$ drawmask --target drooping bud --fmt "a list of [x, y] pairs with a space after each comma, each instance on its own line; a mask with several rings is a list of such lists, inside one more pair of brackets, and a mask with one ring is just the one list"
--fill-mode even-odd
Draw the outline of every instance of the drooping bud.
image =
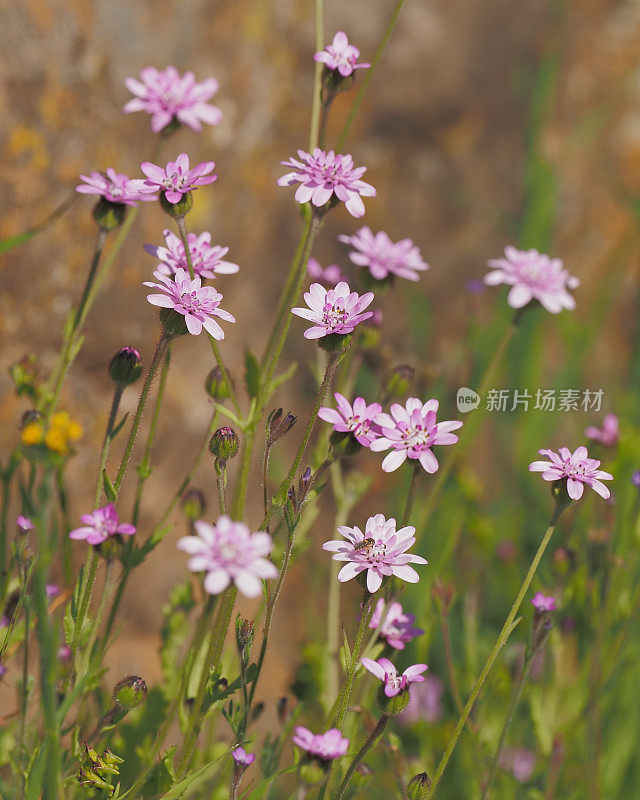
[[271, 446], [289, 432], [296, 422], [298, 418], [289, 412], [283, 417], [283, 408], [278, 408], [270, 413], [267, 419], [266, 428], [268, 445]]
[[168, 214], [175, 219], [183, 218], [191, 209], [193, 206], [193, 201], [192, 192], [190, 191], [182, 195], [181, 199], [176, 203], [172, 203], [167, 200], [164, 192], [161, 192], [160, 197], [160, 203], [163, 210]]
[[232, 428], [227, 426], [217, 429], [214, 433], [210, 441], [209, 448], [211, 453], [223, 466], [228, 460], [233, 458], [237, 455], [239, 447], [239, 439], [236, 433]]
[[203, 494], [199, 489], [191, 488], [182, 496], [181, 508], [186, 518], [191, 522], [201, 519], [204, 514], [206, 507], [206, 502]]
[[140, 353], [135, 348], [128, 346], [124, 346], [114, 356], [109, 366], [109, 374], [114, 383], [123, 388], [134, 383], [140, 378], [142, 371], [142, 365]]
[[431, 786], [431, 780], [426, 772], [422, 772], [412, 777], [406, 788], [406, 793], [408, 800], [427, 800]]
[[228, 375], [229, 381], [225, 380], [224, 373], [220, 367], [216, 366], [210, 371], [205, 380], [205, 390], [210, 397], [215, 400], [220, 401], [228, 399], [231, 395], [233, 383]]
[[126, 212], [126, 205], [122, 203], [113, 203], [102, 196], [98, 201], [93, 210], [93, 217], [96, 222], [103, 231], [110, 231], [120, 226], [124, 220]]
[[114, 688], [113, 693], [113, 697], [115, 702], [126, 710], [132, 710], [144, 704], [147, 697], [147, 687], [145, 682], [141, 677], [135, 676], [128, 676], [117, 683]]
[[386, 399], [397, 398], [401, 398], [405, 396], [411, 387], [415, 373], [415, 369], [408, 365], [404, 364], [395, 367], [385, 374], [383, 381], [383, 391]]

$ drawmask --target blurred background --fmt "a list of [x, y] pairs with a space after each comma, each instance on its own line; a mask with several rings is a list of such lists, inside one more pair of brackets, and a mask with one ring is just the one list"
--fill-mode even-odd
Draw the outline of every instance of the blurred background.
[[[363, 224], [415, 242], [431, 267], [417, 284], [398, 284], [375, 304], [384, 313], [380, 347], [366, 362], [357, 386], [375, 400], [376, 376], [403, 362], [416, 367], [415, 393], [440, 398], [445, 419], [456, 418], [456, 389], [473, 385], [509, 317], [503, 288], [482, 290], [477, 282], [507, 243], [536, 248], [560, 257], [581, 282], [575, 313], [529, 315], [508, 354], [508, 375], [496, 388], [604, 388], [601, 414], [520, 412], [490, 416], [455, 486], [468, 512], [457, 562], [470, 582], [504, 539], [514, 543], [514, 559], [498, 568], [491, 603], [499, 619], [551, 507], [547, 495], [525, 469], [538, 447], [582, 444], [584, 428], [611, 410], [637, 419], [638, 238], [640, 163], [640, 6], [636, 0], [521, 0], [408, 0], [346, 146], [378, 192], [361, 224], [339, 208], [330, 214], [313, 253], [323, 266], [337, 262], [354, 277], [338, 233], [353, 233]], [[194, 71], [198, 80], [215, 75], [221, 86], [213, 102], [225, 113], [223, 123], [198, 135], [182, 129], [164, 147], [167, 160], [186, 150], [194, 161], [213, 159], [220, 179], [197, 195], [189, 230], [211, 230], [214, 242], [231, 247], [228, 259], [241, 265], [239, 274], [216, 279], [238, 324], [229, 327], [221, 352], [237, 386], [242, 383], [244, 347], [260, 352], [302, 225], [291, 190], [276, 186], [280, 162], [307, 145], [313, 75], [314, 28], [312, 0], [136, 0], [25, 0], [4, 5], [0, 30], [0, 153], [0, 238], [9, 237], [40, 221], [71, 192], [81, 174], [111, 166], [134, 177], [155, 146], [147, 115], [120, 113], [129, 96], [123, 80], [148, 65]], [[8, 367], [33, 351], [44, 375], [53, 367], [66, 315], [79, 298], [96, 236], [89, 198], [79, 196], [72, 209], [49, 230], [3, 256], [3, 288], [0, 297], [1, 375], [0, 435], [3, 453], [15, 445], [25, 402], [12, 395]], [[69, 472], [72, 519], [87, 511], [111, 392], [106, 367], [123, 344], [135, 345], [149, 364], [158, 331], [156, 312], [144, 299], [155, 261], [141, 249], [144, 243], [160, 244], [168, 220], [153, 203], [144, 207], [87, 323], [85, 344], [65, 383], [62, 405], [83, 423], [85, 436]], [[156, 521], [154, 512], [188, 468], [212, 413], [202, 382], [213, 363], [205, 336], [176, 343], [140, 528], [143, 536]], [[107, 661], [113, 679], [136, 672], [152, 682], [160, 677], [157, 630], [170, 586], [184, 577], [185, 561], [173, 548], [185, 525], [176, 514], [176, 528], [130, 581], [125, 601], [126, 621]], [[312, 529], [308, 555], [295, 565], [285, 589], [262, 693], [283, 693], [292, 680], [297, 654], [315, 625], [298, 614], [297, 596], [322, 606], [327, 561], [318, 544], [332, 537], [332, 499], [328, 492]], [[303, 322], [294, 320], [284, 363], [299, 358], [298, 374], [271, 401], [302, 418], [273, 461], [274, 480], [279, 480], [299, 440], [315, 382], [312, 372], [313, 345], [302, 338]], [[392, 12], [391, 0], [327, 1], [326, 38], [343, 29], [370, 61]], [[358, 465], [375, 475], [371, 493], [355, 512], [353, 525], [383, 508], [399, 511], [407, 475], [384, 476], [376, 454], [365, 454]], [[432, 562], [453, 532], [451, 520], [434, 516], [421, 548]], [[336, 138], [353, 98], [353, 91], [335, 100], [327, 141]], [[205, 462], [195, 480], [216, 515], [213, 464]], [[424, 628], [432, 601], [423, 583], [408, 603]], [[257, 477], [246, 520], [256, 525], [261, 516], [261, 489]], [[136, 391], [126, 391], [122, 409], [135, 408]], [[438, 650], [431, 654], [427, 638], [425, 657], [438, 672]], [[634, 438], [627, 450], [630, 465], [638, 444]]]

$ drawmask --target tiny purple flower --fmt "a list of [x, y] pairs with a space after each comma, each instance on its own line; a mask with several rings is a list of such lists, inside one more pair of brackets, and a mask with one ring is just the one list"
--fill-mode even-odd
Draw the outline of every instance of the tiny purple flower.
[[364, 667], [376, 677], [384, 683], [384, 692], [387, 697], [393, 697], [405, 691], [408, 691], [411, 683], [421, 683], [425, 681], [425, 677], [421, 674], [429, 668], [426, 664], [416, 664], [409, 667], [400, 675], [398, 675], [396, 668], [387, 658], [381, 658], [376, 661], [369, 658], [364, 657], [360, 660]]
[[4, 664], [0, 663], [0, 682], [6, 673], [7, 675], [8, 669]]
[[373, 316], [373, 312], [363, 312], [375, 298], [371, 291], [360, 296], [355, 292], [351, 292], [349, 285], [343, 280], [332, 289], [328, 290], [318, 283], [312, 284], [308, 292], [304, 293], [304, 298], [309, 308], [293, 308], [292, 313], [316, 324], [304, 331], [304, 337], [310, 339], [320, 338], [330, 334], [339, 334], [343, 335], [351, 333], [359, 323]]
[[346, 280], [339, 265], [330, 265], [323, 269], [319, 263], [315, 258], [310, 258], [307, 267], [307, 272], [310, 278], [317, 282], [322, 284], [328, 288], [335, 286], [338, 283]]
[[153, 67], [146, 67], [140, 74], [141, 82], [129, 76], [124, 83], [134, 96], [123, 108], [124, 113], [143, 111], [151, 116], [151, 128], [154, 133], [161, 131], [175, 118], [196, 132], [201, 132], [202, 124], [215, 125], [220, 123], [222, 116], [220, 109], [206, 102], [217, 92], [219, 84], [216, 79], [210, 78], [200, 83], [196, 82], [194, 74], [190, 71], [181, 76], [174, 66], [169, 66], [162, 72]]
[[412, 627], [416, 616], [404, 613], [401, 603], [395, 601], [390, 603], [385, 613], [385, 599], [379, 598], [369, 624], [370, 628], [377, 629], [382, 620], [379, 633], [381, 637], [386, 639], [388, 645], [396, 649], [404, 649], [406, 644], [425, 632], [423, 629]]
[[618, 417], [614, 414], [607, 414], [603, 421], [602, 429], [592, 426], [587, 427], [584, 434], [590, 439], [601, 444], [606, 447], [614, 447], [618, 442], [620, 437], [619, 422]]
[[240, 767], [245, 768], [249, 766], [254, 762], [256, 758], [255, 754], [249, 753], [241, 746], [237, 746], [231, 753], [236, 764]]
[[555, 598], [552, 596], [546, 596], [541, 592], [537, 592], [531, 600], [531, 601], [537, 613], [547, 612], [555, 610], [556, 606]]
[[358, 218], [364, 216], [365, 208], [361, 197], [376, 197], [376, 191], [374, 187], [360, 179], [366, 171], [366, 167], [354, 167], [352, 156], [337, 154], [332, 150], [328, 152], [315, 148], [313, 154], [298, 149], [298, 159], [292, 158], [281, 163], [285, 166], [291, 167], [292, 171], [279, 178], [277, 182], [281, 187], [299, 184], [295, 194], [296, 201], [302, 204], [311, 201], [314, 206], [319, 207], [323, 206], [334, 196], [340, 201], [344, 202], [347, 210], [352, 216]]
[[60, 591], [59, 587], [54, 584], [46, 584], [45, 590], [47, 598], [52, 599], [59, 595]]
[[339, 582], [348, 581], [366, 570], [367, 588], [370, 593], [376, 592], [380, 587], [384, 577], [393, 575], [410, 583], [417, 583], [419, 579], [418, 573], [411, 567], [409, 563], [428, 564], [427, 560], [421, 556], [405, 553], [415, 542], [415, 528], [407, 525], [396, 531], [396, 520], [392, 518], [387, 520], [381, 513], [367, 519], [364, 535], [358, 527], [341, 526], [336, 530], [348, 541], [336, 540], [323, 543], [323, 549], [334, 553], [333, 560], [347, 562], [338, 573]]
[[91, 172], [89, 176], [79, 175], [84, 182], [76, 187], [76, 191], [83, 194], [99, 195], [109, 202], [134, 206], [140, 201], [151, 201], [159, 199], [156, 193], [152, 193], [143, 185], [144, 181], [137, 179], [129, 179], [127, 175], [116, 173], [113, 168], [107, 168], [106, 172]]
[[193, 572], [207, 572], [204, 582], [204, 588], [207, 593], [214, 595], [223, 592], [233, 581], [241, 593], [248, 597], [258, 597], [262, 591], [262, 580], [277, 578], [278, 571], [274, 564], [265, 558], [271, 551], [274, 545], [270, 536], [267, 532], [251, 532], [247, 525], [241, 522], [235, 522], [223, 514], [214, 526], [202, 521], [195, 521], [194, 526], [197, 535], [182, 537], [178, 543], [178, 548], [191, 556], [187, 567]]
[[20, 531], [24, 533], [28, 532], [34, 529], [34, 525], [31, 519], [23, 515], [19, 515], [16, 520], [16, 524]]
[[334, 396], [338, 406], [337, 410], [327, 407], [321, 407], [318, 412], [318, 416], [323, 420], [332, 424], [335, 431], [342, 432], [350, 432], [363, 447], [369, 447], [371, 443], [379, 433], [379, 428], [373, 424], [373, 420], [383, 410], [378, 402], [368, 405], [362, 397], [357, 397], [351, 405], [342, 394], [336, 392]]
[[508, 304], [513, 308], [519, 309], [536, 299], [541, 305], [551, 313], [558, 314], [564, 309], [575, 309], [575, 301], [568, 291], [577, 287], [581, 281], [571, 275], [564, 269], [562, 260], [540, 253], [536, 250], [520, 251], [510, 245], [505, 250], [505, 254], [502, 258], [490, 260], [487, 265], [493, 270], [485, 276], [484, 281], [487, 285], [507, 284], [511, 286], [508, 297]]
[[190, 170], [189, 156], [185, 153], [181, 153], [174, 162], [169, 161], [165, 168], [148, 162], [141, 163], [141, 169], [148, 179], [141, 181], [145, 192], [163, 191], [166, 200], [170, 203], [174, 204], [179, 202], [185, 194], [201, 186], [212, 183], [217, 179], [217, 175], [208, 175], [215, 167], [215, 162], [209, 161], [200, 163]]
[[143, 282], [145, 286], [157, 289], [162, 293], [146, 295], [148, 302], [156, 306], [172, 309], [184, 316], [187, 329], [192, 335], [199, 335], [204, 328], [214, 339], [223, 340], [225, 335], [223, 330], [213, 317], [218, 317], [228, 322], [236, 323], [235, 317], [219, 307], [223, 295], [210, 286], [202, 286], [201, 278], [196, 276], [192, 281], [184, 269], [178, 269], [173, 279], [157, 270], [154, 274], [159, 283]]
[[67, 662], [71, 660], [72, 656], [72, 650], [68, 645], [64, 644], [58, 648], [57, 653], [57, 657], [59, 661], [63, 662]]
[[640, 471], [634, 471], [632, 474], [631, 481], [633, 485], [639, 488], [640, 488]]
[[353, 45], [349, 44], [347, 35], [342, 31], [338, 31], [335, 35], [332, 43], [326, 46], [324, 50], [314, 53], [314, 61], [325, 64], [326, 68], [333, 71], [337, 70], [341, 76], [346, 77], [350, 76], [356, 69], [365, 69], [371, 66], [369, 63], [357, 63], [360, 53], [359, 49]]
[[[233, 274], [239, 272], [239, 265], [223, 260], [230, 248], [211, 244], [211, 233], [204, 232], [199, 235], [188, 233], [188, 242], [192, 265], [195, 275], [204, 278], [213, 279], [218, 274]], [[149, 244], [144, 245], [144, 250], [159, 260], [157, 271], [165, 275], [175, 275], [179, 268], [188, 273], [188, 266], [183, 243], [172, 231], [165, 229], [163, 233], [165, 240], [166, 246], [156, 246]]]
[[500, 756], [500, 765], [503, 769], [507, 770], [521, 783], [526, 783], [532, 775], [536, 764], [536, 757], [532, 750], [524, 748], [515, 748], [513, 749], [505, 749]]
[[542, 472], [542, 478], [547, 481], [567, 480], [567, 491], [570, 498], [577, 501], [582, 497], [585, 483], [606, 500], [610, 498], [610, 489], [600, 481], [614, 479], [610, 473], [599, 470], [600, 461], [589, 458], [587, 448], [581, 445], [573, 453], [566, 447], [561, 447], [558, 453], [549, 449], [540, 449], [539, 453], [548, 457], [550, 461], [534, 461], [529, 466], [529, 470], [535, 472]]
[[114, 503], [109, 504], [90, 513], [81, 516], [81, 520], [86, 526], [72, 530], [69, 534], [70, 538], [76, 540], [86, 540], [89, 545], [99, 545], [110, 537], [118, 534], [125, 535], [135, 535], [136, 529], [133, 525], [126, 523], [120, 523]]
[[341, 235], [337, 238], [344, 243], [351, 245], [354, 249], [349, 255], [351, 261], [356, 265], [367, 268], [374, 279], [381, 280], [392, 274], [412, 281], [419, 281], [419, 272], [429, 269], [429, 265], [424, 262], [418, 249], [410, 239], [404, 239], [394, 243], [384, 231], [373, 234], [370, 228], [365, 226], [354, 235]]
[[464, 425], [461, 421], [450, 421], [436, 422], [436, 415], [439, 405], [437, 400], [431, 399], [424, 403], [419, 398], [408, 398], [404, 407], [397, 403], [392, 405], [389, 414], [383, 413], [377, 416], [374, 421], [381, 429], [381, 436], [371, 444], [371, 449], [377, 452], [392, 449], [382, 462], [382, 469], [387, 472], [393, 471], [401, 466], [407, 458], [418, 459], [427, 473], [434, 473], [439, 469], [439, 464], [431, 449], [435, 445], [450, 445], [458, 441], [458, 436], [451, 432]]
[[346, 752], [349, 746], [349, 740], [341, 735], [340, 731], [334, 728], [329, 730], [323, 734], [314, 734], [308, 729], [302, 726], [297, 726], [292, 737], [294, 744], [307, 752], [312, 756], [322, 761], [330, 761], [334, 759], [342, 757]]

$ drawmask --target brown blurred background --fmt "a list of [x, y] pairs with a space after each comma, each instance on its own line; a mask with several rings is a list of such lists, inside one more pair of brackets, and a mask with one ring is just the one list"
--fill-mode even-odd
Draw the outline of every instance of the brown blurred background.
[[[482, 276], [486, 260], [517, 239], [531, 161], [532, 116], [542, 119], [535, 146], [552, 171], [559, 200], [553, 250], [584, 283], [577, 298], [582, 309], [597, 308], [603, 271], [615, 272], [620, 298], [605, 314], [605, 334], [596, 351], [598, 375], [605, 384], [636, 320], [634, 297], [639, 253], [633, 200], [640, 178], [640, 6], [637, 1], [585, 0], [563, 3], [536, 0], [408, 0], [346, 149], [369, 168], [366, 178], [378, 188], [378, 199], [368, 201], [364, 225], [415, 241], [431, 268], [416, 286], [401, 286], [381, 303], [385, 316], [383, 355], [447, 374], [452, 396], [467, 368], [460, 332], [471, 313], [482, 323], [499, 300], [494, 291], [476, 297], [463, 289], [468, 280]], [[175, 135], [164, 149], [168, 159], [185, 150], [196, 160], [214, 159], [220, 179], [213, 187], [199, 191], [189, 222], [192, 231], [210, 230], [242, 270], [217, 282], [239, 324], [228, 326], [222, 352], [237, 384], [241, 383], [243, 347], [262, 351], [264, 334], [301, 228], [291, 189], [276, 187], [280, 161], [307, 144], [313, 69], [313, 0], [231, 0], [224, 2], [149, 0], [3, 0], [0, 33], [0, 153], [0, 238], [8, 237], [41, 220], [77, 184], [77, 174], [112, 166], [135, 177], [155, 146], [146, 114], [121, 115], [129, 96], [123, 80], [148, 65], [194, 70], [197, 78], [218, 77], [221, 89], [213, 101], [224, 111], [224, 123], [199, 135], [186, 130]], [[3, 453], [15, 444], [24, 402], [13, 398], [6, 368], [27, 352], [37, 352], [44, 375], [54, 363], [65, 315], [79, 298], [95, 236], [90, 200], [81, 196], [68, 214], [47, 232], [2, 257], [0, 420]], [[87, 510], [111, 390], [105, 372], [111, 356], [123, 343], [139, 347], [148, 364], [159, 325], [140, 282], [149, 279], [155, 261], [141, 250], [144, 242], [159, 244], [168, 221], [155, 206], [144, 208], [88, 322], [85, 345], [65, 384], [63, 405], [82, 421], [87, 433], [70, 470], [73, 518]], [[212, 360], [205, 336], [176, 343], [141, 527], [143, 536], [155, 522], [154, 512], [186, 469], [206, 427], [211, 409], [201, 386]], [[125, 604], [127, 621], [109, 659], [114, 678], [129, 672], [158, 677], [157, 632], [161, 607], [173, 583], [184, 576], [184, 560], [174, 549], [181, 523], [130, 582]], [[370, 61], [391, 13], [392, 0], [326, 1], [326, 38], [344, 29]], [[312, 379], [304, 363], [311, 350], [294, 321], [289, 348], [302, 362], [296, 380], [273, 400], [303, 417]], [[360, 224], [339, 208], [331, 214], [313, 254], [324, 264], [348, 262], [336, 234], [356, 231]], [[404, 304], [412, 297], [413, 317], [429, 313], [429, 343], [410, 331]], [[272, 680], [282, 689], [291, 677], [280, 649], [271, 649]], [[337, 133], [353, 94], [336, 100], [329, 138]], [[213, 515], [213, 471], [207, 462], [194, 483], [208, 492]], [[302, 587], [302, 568], [294, 570], [284, 596], [285, 607]], [[251, 523], [259, 521], [261, 492], [256, 486], [247, 515]], [[127, 391], [123, 408], [134, 408], [136, 392]], [[304, 622], [296, 614], [296, 638], [304, 638]], [[287, 622], [283, 616], [274, 636], [283, 638]]]

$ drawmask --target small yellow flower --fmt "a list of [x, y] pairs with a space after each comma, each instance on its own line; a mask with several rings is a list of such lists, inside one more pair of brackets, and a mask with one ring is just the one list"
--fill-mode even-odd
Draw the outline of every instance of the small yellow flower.
[[51, 418], [50, 424], [52, 428], [59, 428], [64, 430], [68, 427], [70, 420], [69, 416], [67, 412], [56, 412]]
[[67, 437], [63, 431], [58, 427], [52, 427], [47, 432], [45, 436], [45, 443], [48, 448], [53, 451], [62, 454], [66, 454], [68, 447], [68, 442]]
[[77, 441], [82, 437], [84, 432], [81, 424], [75, 420], [71, 420], [67, 428], [67, 436], [70, 441]]
[[26, 427], [22, 430], [21, 437], [22, 443], [26, 446], [33, 446], [41, 443], [43, 439], [43, 429], [38, 423], [32, 422], [25, 426]]

